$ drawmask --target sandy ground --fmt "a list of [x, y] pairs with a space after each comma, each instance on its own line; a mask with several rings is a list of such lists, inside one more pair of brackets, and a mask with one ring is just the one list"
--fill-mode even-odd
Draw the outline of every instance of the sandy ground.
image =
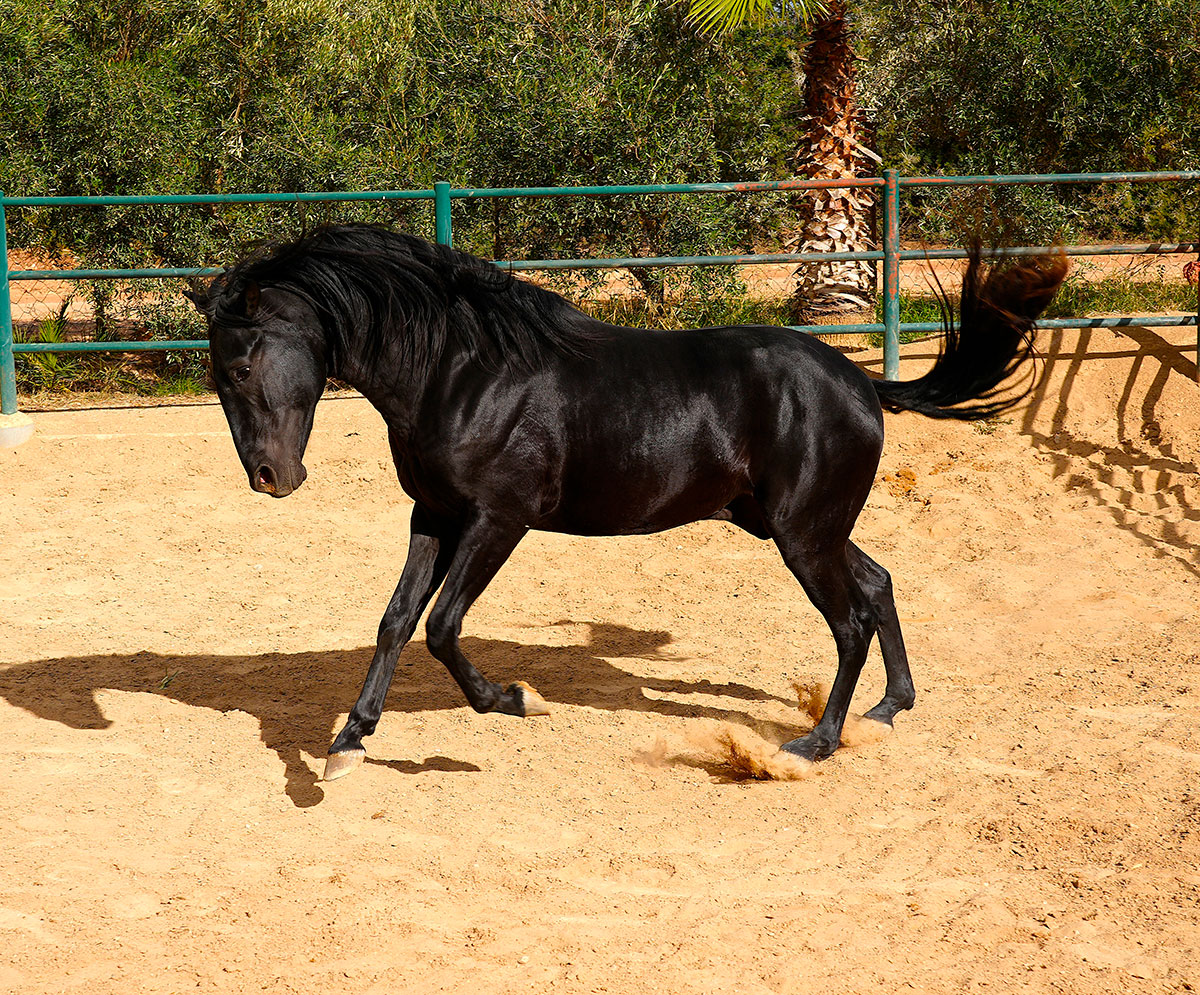
[[[844, 749], [802, 782], [738, 782], [700, 747], [723, 725], [781, 741], [808, 728], [791, 684], [833, 676], [833, 641], [770, 545], [714, 521], [651, 537], [611, 540], [530, 535], [467, 618], [465, 649], [494, 680], [527, 679], [554, 704], [545, 720], [474, 715], [419, 637], [406, 651], [367, 765], [341, 782], [319, 783], [323, 752], [361, 685], [378, 619], [403, 563], [409, 503], [394, 481], [379, 420], [359, 398], [328, 399], [319, 407], [306, 487], [284, 502], [250, 493], [216, 405], [39, 413], [35, 440], [0, 455], [0, 992], [45, 992], [714, 993], [1186, 992], [1200, 989], [1200, 410], [1194, 330], [1042, 333], [1045, 386], [1006, 420], [982, 428], [892, 416], [882, 469], [855, 540], [892, 570], [920, 697], [886, 740]], [[874, 650], [854, 707], [876, 702], [883, 676]], [[928, 361], [929, 345], [907, 346], [903, 376]]]

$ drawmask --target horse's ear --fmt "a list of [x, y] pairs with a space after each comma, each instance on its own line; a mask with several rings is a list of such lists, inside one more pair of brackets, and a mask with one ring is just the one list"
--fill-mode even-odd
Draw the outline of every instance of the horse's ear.
[[245, 316], [250, 319], [257, 310], [260, 302], [260, 288], [258, 284], [252, 282], [247, 284], [243, 299]]
[[208, 293], [203, 289], [194, 287], [182, 291], [184, 297], [190, 301], [201, 315], [207, 316], [207, 309]]

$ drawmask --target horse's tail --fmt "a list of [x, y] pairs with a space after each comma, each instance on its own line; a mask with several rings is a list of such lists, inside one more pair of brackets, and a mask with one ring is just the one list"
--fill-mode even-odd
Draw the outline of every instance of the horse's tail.
[[1066, 275], [1067, 265], [1065, 253], [1025, 259], [1009, 265], [982, 268], [979, 244], [974, 245], [963, 281], [958, 328], [951, 319], [949, 305], [943, 301], [945, 336], [936, 364], [922, 377], [909, 381], [872, 380], [882, 406], [889, 411], [913, 411], [930, 417], [975, 420], [991, 417], [1019, 402], [1033, 388], [1032, 380], [1023, 390], [1002, 392], [1002, 385], [1032, 354], [1035, 319], [1048, 306]]

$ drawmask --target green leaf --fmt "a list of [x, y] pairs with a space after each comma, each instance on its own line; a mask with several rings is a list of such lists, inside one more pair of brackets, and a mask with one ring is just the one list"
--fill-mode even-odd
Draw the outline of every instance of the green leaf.
[[727, 35], [742, 26], [761, 27], [773, 21], [796, 21], [802, 29], [806, 30], [813, 20], [828, 13], [828, 7], [824, 0], [783, 0], [779, 4], [769, 0], [688, 0], [688, 20], [697, 26], [701, 33], [717, 36]]

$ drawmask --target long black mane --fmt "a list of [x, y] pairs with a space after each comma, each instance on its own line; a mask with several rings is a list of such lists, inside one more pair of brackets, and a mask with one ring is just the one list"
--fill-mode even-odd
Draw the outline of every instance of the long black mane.
[[481, 258], [377, 225], [353, 224], [323, 227], [292, 241], [261, 244], [213, 281], [197, 299], [197, 304], [214, 321], [232, 326], [252, 322], [245, 312], [246, 290], [252, 286], [285, 289], [307, 302], [320, 318], [329, 348], [330, 372], [336, 376], [344, 357], [351, 354], [372, 365], [386, 349], [395, 349], [399, 359], [418, 374], [430, 370], [452, 343], [496, 367], [506, 363], [527, 369], [541, 368], [552, 354], [583, 354], [589, 344], [604, 336], [603, 327], [556, 294], [519, 279]]

